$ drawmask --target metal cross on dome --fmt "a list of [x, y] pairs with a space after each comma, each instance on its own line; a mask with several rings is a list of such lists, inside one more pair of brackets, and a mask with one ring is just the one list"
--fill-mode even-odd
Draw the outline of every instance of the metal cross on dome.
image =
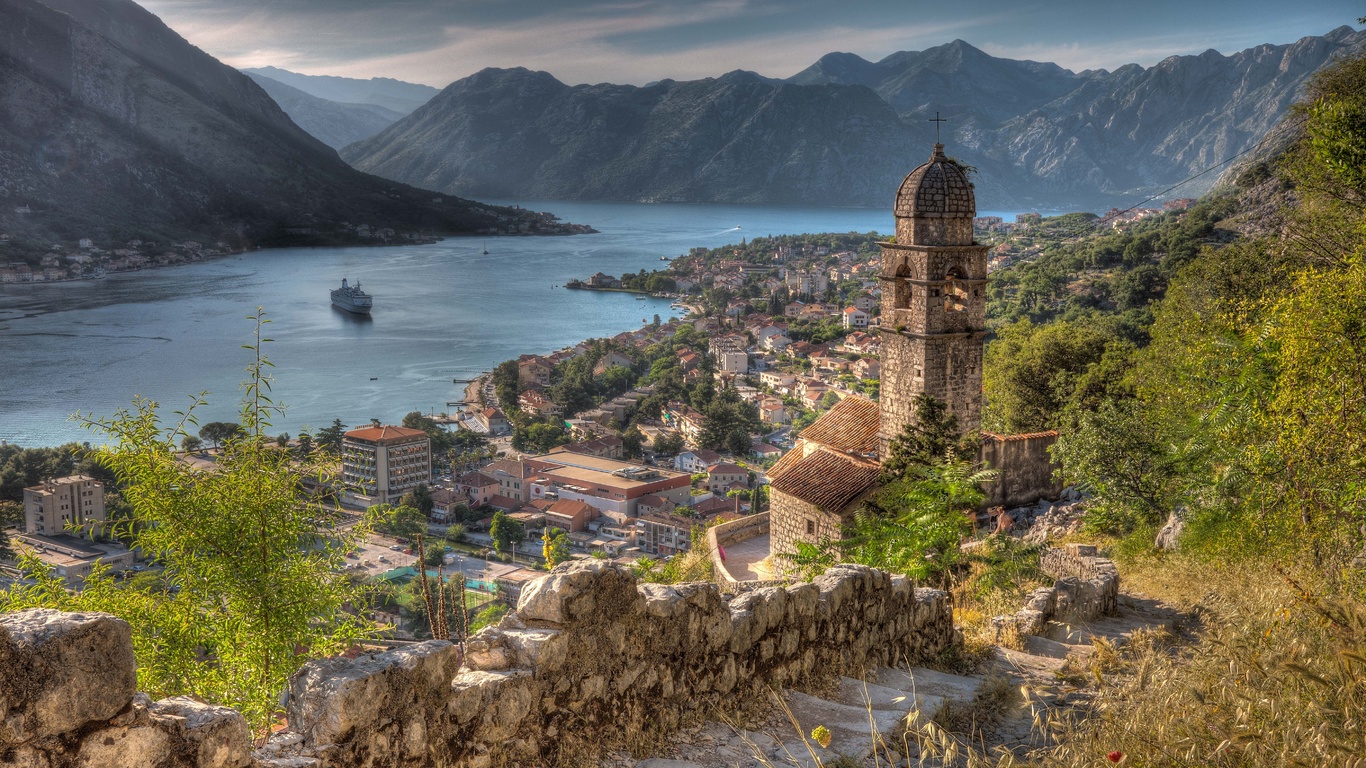
[[937, 110], [935, 118], [929, 119], [927, 121], [935, 123], [936, 127], [936, 144], [942, 143], [940, 140], [940, 124], [948, 120], [940, 117], [940, 114]]

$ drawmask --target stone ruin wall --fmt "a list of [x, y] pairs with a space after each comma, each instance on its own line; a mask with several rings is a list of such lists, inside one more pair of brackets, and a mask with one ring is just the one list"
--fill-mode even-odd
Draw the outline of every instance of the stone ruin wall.
[[1095, 545], [1068, 544], [1061, 548], [1048, 548], [1040, 556], [1040, 571], [1056, 580], [1052, 586], [1039, 588], [1029, 595], [1024, 606], [1014, 614], [995, 617], [991, 620], [999, 641], [1006, 628], [1012, 628], [1020, 635], [1043, 635], [1049, 621], [1069, 623], [1086, 623], [1117, 612], [1120, 577], [1113, 561], [1099, 556]]
[[983, 434], [978, 459], [980, 463], [1000, 472], [999, 478], [985, 487], [988, 496], [983, 508], [999, 506], [1009, 508], [1030, 505], [1044, 498], [1057, 498], [1062, 491], [1062, 483], [1053, 475], [1057, 467], [1052, 460], [1048, 449], [1059, 439], [1056, 432], [1003, 436], [987, 433]]
[[489, 765], [506, 761], [553, 765], [571, 753], [629, 744], [700, 718], [768, 698], [768, 690], [932, 657], [955, 641], [949, 596], [937, 590], [913, 589], [909, 580], [862, 566], [839, 565], [811, 583], [760, 588], [727, 601], [714, 583], [642, 584], [625, 568], [605, 561], [570, 563], [526, 586], [516, 612], [470, 638], [465, 654], [451, 642], [432, 640], [388, 652], [310, 662], [291, 680], [287, 707], [289, 728], [252, 753], [245, 721], [238, 712], [181, 698], [152, 702], [136, 692], [129, 625], [109, 615], [33, 610], [0, 617], [0, 766], [132, 768], [336, 768]]

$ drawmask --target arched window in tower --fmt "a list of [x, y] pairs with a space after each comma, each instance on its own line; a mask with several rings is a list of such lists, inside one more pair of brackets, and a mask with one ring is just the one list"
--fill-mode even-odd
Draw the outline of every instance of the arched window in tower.
[[970, 289], [956, 268], [946, 274], [946, 281], [944, 293], [944, 308], [946, 312], [960, 312], [968, 310]]
[[897, 269], [895, 275], [897, 279], [893, 287], [893, 309], [909, 309], [911, 304], [911, 285], [909, 281], [911, 277], [910, 265], [902, 264]]

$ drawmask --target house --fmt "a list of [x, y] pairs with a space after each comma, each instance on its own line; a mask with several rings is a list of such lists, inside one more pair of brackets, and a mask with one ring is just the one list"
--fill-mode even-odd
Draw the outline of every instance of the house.
[[851, 365], [851, 372], [861, 379], [880, 379], [880, 360], [873, 358], [860, 358]]
[[856, 306], [851, 306], [844, 310], [842, 316], [842, 321], [843, 327], [850, 329], [867, 329], [870, 315], [865, 311], [860, 309]]
[[783, 334], [767, 336], [760, 341], [759, 346], [768, 351], [776, 353], [780, 353], [784, 351], [792, 344], [792, 340], [784, 333]]
[[603, 356], [593, 368], [593, 377], [600, 377], [613, 367], [622, 367], [627, 369], [631, 368], [634, 362], [631, 358], [619, 352], [614, 351], [610, 351]]
[[529, 389], [519, 395], [518, 402], [522, 410], [542, 416], [552, 417], [561, 414], [561, 408], [540, 391], [533, 389]]
[[549, 360], [538, 356], [524, 355], [518, 363], [519, 384], [524, 388], [535, 385], [543, 387], [550, 386], [553, 366]]
[[722, 462], [707, 467], [707, 479], [706, 488], [714, 493], [719, 492], [723, 494], [735, 483], [740, 483], [743, 488], [748, 488], [749, 473], [745, 468], [732, 463]]
[[561, 499], [550, 505], [545, 511], [546, 526], [557, 528], [568, 533], [580, 532], [586, 530], [589, 522], [599, 517], [599, 511], [594, 507], [582, 501]]
[[731, 373], [742, 374], [747, 372], [749, 367], [748, 355], [745, 350], [745, 340], [743, 336], [731, 335], [713, 337], [709, 343], [709, 351], [716, 361], [717, 369], [724, 373]]
[[537, 472], [554, 465], [530, 459], [517, 460], [513, 459], [501, 459], [490, 464], [481, 471], [497, 480], [498, 486], [497, 494], [518, 499], [524, 502], [531, 501], [530, 485], [529, 481]]
[[597, 272], [588, 279], [588, 286], [595, 288], [621, 288], [621, 281], [614, 277], [601, 272]]
[[780, 425], [789, 423], [791, 419], [784, 403], [775, 397], [761, 402], [759, 406], [760, 418], [763, 423], [773, 425]]
[[622, 520], [635, 514], [637, 500], [650, 494], [679, 503], [690, 498], [691, 480], [688, 474], [671, 470], [644, 466], [614, 459], [573, 453], [560, 448], [533, 460], [544, 462], [548, 466], [530, 479], [532, 501], [543, 499], [581, 501], [610, 516], [620, 515]]
[[667, 405], [663, 414], [665, 423], [674, 427], [683, 437], [686, 442], [695, 442], [700, 436], [705, 423], [705, 416], [683, 403], [674, 402]]
[[431, 481], [431, 459], [430, 440], [424, 431], [399, 426], [383, 425], [375, 422], [370, 426], [345, 432], [342, 442], [342, 479], [353, 501], [367, 507], [382, 503], [397, 504], [403, 495]]
[[871, 293], [862, 293], [854, 298], [854, 306], [863, 312], [871, 314], [878, 304], [878, 299], [874, 297]]
[[471, 507], [469, 498], [458, 489], [450, 488], [437, 488], [430, 491], [433, 504], [430, 518], [433, 522], [442, 523], [448, 523], [455, 522], [457, 509], [462, 506]]
[[646, 553], [662, 557], [688, 551], [691, 547], [691, 532], [694, 527], [700, 525], [700, 521], [675, 514], [658, 512], [642, 515], [636, 519], [636, 544]]
[[677, 470], [691, 474], [698, 474], [706, 471], [709, 466], [718, 464], [722, 461], [722, 457], [714, 451], [702, 449], [685, 451], [675, 456], [674, 465]]
[[484, 431], [493, 435], [505, 435], [511, 432], [511, 426], [505, 414], [499, 409], [495, 407], [476, 410], [473, 415], [476, 423], [483, 427]]
[[647, 495], [637, 499], [637, 514], [642, 515], [660, 513], [669, 513], [678, 506], [672, 501], [662, 497], [654, 495]]
[[792, 301], [784, 307], [784, 316], [792, 318], [798, 317], [807, 306], [804, 302], [798, 301]]
[[716, 520], [718, 516], [729, 515], [739, 516], [742, 512], [747, 503], [738, 498], [713, 497], [699, 503], [691, 508], [692, 512], [709, 522]]
[[790, 387], [797, 381], [794, 376], [777, 371], [764, 371], [759, 374], [759, 379], [761, 384], [775, 391], [784, 392], [790, 391]]
[[513, 512], [522, 508], [522, 502], [518, 499], [500, 495], [494, 495], [487, 500], [485, 504], [498, 510], [506, 512]]
[[[472, 507], [480, 506], [487, 503], [493, 497], [499, 494], [500, 489], [498, 480], [488, 474], [478, 471], [461, 475], [455, 482], [454, 491], [464, 497], [463, 502]], [[454, 505], [454, 501], [447, 508]]]
[[695, 370], [701, 365], [702, 360], [700, 356], [694, 352], [685, 349], [681, 349], [676, 352], [680, 369], [685, 373]]
[[768, 443], [761, 443], [752, 444], [750, 453], [752, 457], [760, 461], [765, 461], [772, 458], [777, 458], [782, 456], [783, 452], [782, 450]]

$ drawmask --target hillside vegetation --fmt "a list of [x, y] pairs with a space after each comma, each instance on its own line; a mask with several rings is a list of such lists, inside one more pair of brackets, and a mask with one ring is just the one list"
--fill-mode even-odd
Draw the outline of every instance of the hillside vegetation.
[[[1129, 589], [1191, 608], [1200, 641], [1172, 648], [1159, 643], [1132, 648], [1093, 672], [1103, 691], [1092, 711], [1047, 723], [1059, 743], [1038, 761], [1047, 766], [1092, 766], [1110, 759], [1143, 766], [1363, 765], [1366, 748], [1366, 595], [1363, 591], [1362, 527], [1366, 510], [1366, 78], [1366, 59], [1354, 57], [1320, 73], [1286, 121], [1297, 137], [1288, 150], [1239, 174], [1242, 189], [1206, 201], [1180, 221], [1163, 220], [1124, 233], [1056, 245], [1035, 262], [992, 277], [999, 336], [988, 354], [989, 421], [1007, 428], [1065, 427], [1057, 452], [1069, 480], [1094, 493], [1088, 526], [1111, 543]], [[1233, 236], [1231, 226], [1250, 199], [1262, 207], [1270, 194], [1281, 201], [1275, 219], [1258, 230], [1275, 234]], [[1185, 522], [1178, 553], [1153, 553], [1154, 534], [1173, 512]], [[980, 755], [976, 764], [1014, 764], [1013, 758]]]

